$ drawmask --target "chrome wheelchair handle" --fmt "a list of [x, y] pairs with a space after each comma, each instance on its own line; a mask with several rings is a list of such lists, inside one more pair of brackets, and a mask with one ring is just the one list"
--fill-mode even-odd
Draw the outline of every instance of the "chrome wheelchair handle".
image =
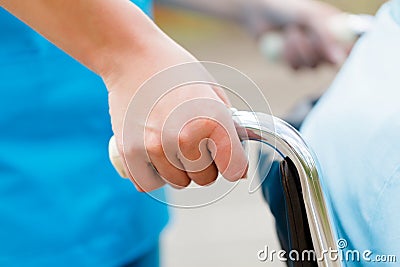
[[284, 121], [273, 116], [261, 113], [256, 113], [245, 111], [235, 111], [232, 116], [239, 127], [242, 127], [247, 131], [237, 130], [241, 140], [255, 140], [267, 144], [275, 149], [283, 158], [288, 157], [292, 160], [298, 172], [300, 180], [306, 212], [315, 252], [316, 257], [320, 258], [325, 252], [324, 260], [318, 261], [318, 266], [331, 267], [341, 266], [340, 261], [333, 261], [328, 258], [326, 253], [337, 248], [335, 233], [324, 194], [322, 190], [320, 179], [320, 174], [317, 167], [317, 159], [305, 142], [298, 131]]
[[[311, 150], [307, 145], [300, 135], [298, 131], [282, 120], [273, 116], [261, 113], [257, 113], [246, 111], [237, 111], [232, 108], [232, 118], [236, 122], [238, 135], [243, 140], [250, 140], [259, 141], [267, 144], [275, 149], [283, 158], [288, 157], [292, 160], [298, 172], [308, 221], [314, 247], [315, 253], [318, 258], [325, 253], [324, 259], [318, 262], [318, 266], [331, 267], [335, 267], [340, 266], [339, 261], [331, 261], [326, 256], [326, 252], [336, 249], [336, 242], [334, 228], [330, 216], [326, 200], [323, 193], [320, 181], [320, 175], [317, 168], [317, 161]], [[127, 177], [116, 144], [114, 137], [111, 137], [109, 147], [109, 154], [111, 162], [122, 177]]]

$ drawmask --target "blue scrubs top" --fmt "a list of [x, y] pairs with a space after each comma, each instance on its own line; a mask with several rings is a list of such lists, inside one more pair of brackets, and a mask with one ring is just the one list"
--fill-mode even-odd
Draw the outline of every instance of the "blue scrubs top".
[[[138, 193], [129, 181], [119, 178], [108, 160], [108, 140], [112, 134], [108, 111], [107, 92], [100, 78], [72, 59], [4, 10], [0, 8], [0, 212], [0, 266], [117, 266], [135, 260], [157, 244], [159, 234], [167, 221], [166, 207], [143, 193]], [[151, 6], [149, 1], [143, 0], [136, 3], [149, 14]]]
[[[368, 249], [373, 253], [366, 259], [344, 261], [344, 266], [375, 266], [383, 258], [379, 255], [395, 255], [400, 262], [400, 87], [400, 0], [385, 4], [377, 14], [375, 28], [359, 41], [331, 87], [319, 102], [304, 124], [302, 132], [316, 153], [322, 169], [325, 189], [331, 200], [333, 217], [337, 226], [338, 238], [346, 239], [347, 245], [343, 251], [356, 250], [363, 252]], [[394, 263], [389, 266], [398, 266]]]

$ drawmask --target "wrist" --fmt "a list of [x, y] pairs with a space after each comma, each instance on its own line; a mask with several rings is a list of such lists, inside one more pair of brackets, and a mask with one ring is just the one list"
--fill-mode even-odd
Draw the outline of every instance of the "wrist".
[[88, 56], [90, 61], [88, 65], [93, 66], [92, 69], [100, 76], [104, 79], [117, 72], [121, 72], [128, 68], [137, 62], [137, 65], [130, 71], [135, 72], [139, 66], [139, 62], [144, 60], [145, 57], [149, 54], [152, 49], [152, 46], [160, 39], [162, 34], [156, 29], [149, 27], [148, 31], [141, 33], [130, 33], [113, 40], [109, 41], [98, 49], [98, 52]]
[[[158, 40], [165, 38], [165, 34], [160, 30], [152, 20], [145, 15], [142, 11], [135, 7], [136, 10], [131, 10], [125, 14], [121, 14], [118, 20], [113, 23], [112, 27], [108, 27], [107, 32], [102, 33], [101, 42], [95, 44], [97, 48], [94, 53], [88, 53], [88, 66], [104, 79], [112, 73], [119, 71], [124, 68], [130, 62], [139, 61], [147, 55], [153, 44], [158, 42]], [[130, 69], [131, 72], [136, 71], [137, 67]], [[137, 12], [136, 15], [133, 11]]]
[[127, 42], [126, 49], [110, 50], [110, 64], [105, 64], [101, 70], [100, 75], [103, 79], [109, 91], [113, 91], [118, 94], [131, 97], [142, 84], [144, 82], [158, 72], [175, 65], [190, 62], [197, 61], [192, 55], [162, 32], [159, 30], [153, 34], [149, 34], [141, 40], [140, 44], [135, 43], [131, 45]]

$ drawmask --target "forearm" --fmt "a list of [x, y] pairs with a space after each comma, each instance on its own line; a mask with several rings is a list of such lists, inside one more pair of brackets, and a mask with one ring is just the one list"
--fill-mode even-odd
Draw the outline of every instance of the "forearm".
[[151, 41], [151, 39], [162, 34], [151, 20], [138, 8], [127, 0], [37, 0], [33, 1], [21, 0], [0, 0], [0, 5], [33, 28], [73, 57], [98, 74], [102, 74], [117, 66], [120, 58], [133, 51], [138, 54], [146, 47], [146, 43]]

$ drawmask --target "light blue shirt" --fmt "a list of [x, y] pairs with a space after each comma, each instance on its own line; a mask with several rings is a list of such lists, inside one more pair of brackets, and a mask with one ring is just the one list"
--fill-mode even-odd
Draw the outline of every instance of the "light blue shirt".
[[[107, 101], [107, 92], [100, 78], [79, 64], [22, 23], [0, 8], [0, 189], [0, 266], [12, 267], [81, 266], [120, 266], [138, 258], [157, 244], [159, 234], [167, 221], [166, 207], [143, 193], [138, 193], [130, 182], [119, 177], [109, 162], [107, 152], [108, 140], [112, 134]], [[144, 0], [136, 3], [149, 14], [152, 2]]]
[[[356, 249], [360, 251], [370, 250], [374, 253], [369, 257], [374, 261], [376, 254], [397, 255], [397, 263], [400, 259], [400, 96], [400, 0], [383, 5], [377, 15], [375, 28], [361, 38], [330, 88], [317, 105], [305, 122], [301, 131], [316, 153], [322, 169], [325, 189], [331, 200], [333, 216], [337, 227], [338, 238], [346, 238], [348, 245], [345, 250]], [[359, 262], [347, 262], [347, 266], [367, 265], [365, 261]], [[371, 266], [376, 266], [377, 262], [370, 262]]]

